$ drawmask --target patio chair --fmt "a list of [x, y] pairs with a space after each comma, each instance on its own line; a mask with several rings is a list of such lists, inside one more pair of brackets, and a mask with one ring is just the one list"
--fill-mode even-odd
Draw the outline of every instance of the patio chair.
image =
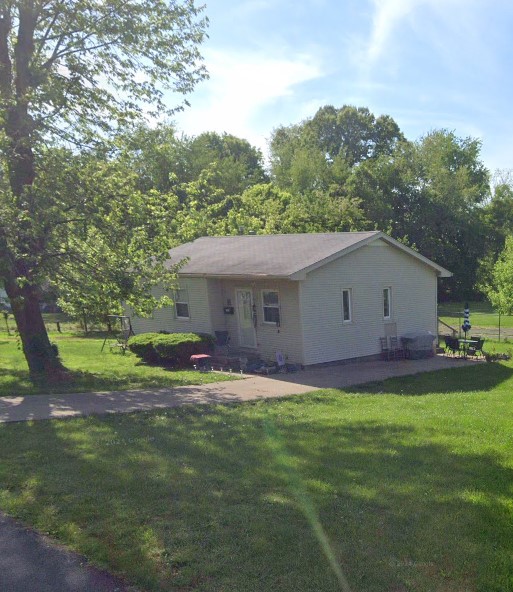
[[216, 345], [221, 346], [228, 346], [230, 342], [230, 336], [228, 331], [224, 330], [222, 331], [215, 331], [216, 343]]
[[451, 354], [453, 358], [457, 354], [459, 357], [460, 353], [460, 345], [458, 339], [454, 337], [450, 336], [444, 336], [445, 344], [445, 351], [446, 355]]
[[470, 339], [477, 341], [477, 343], [473, 345], [470, 346], [468, 351], [468, 355], [476, 357], [484, 357], [483, 349], [484, 343], [485, 340], [480, 337], [474, 336]]
[[280, 351], [276, 351], [276, 361], [278, 368], [278, 372], [283, 373], [287, 371], [285, 358], [282, 352]]
[[405, 352], [404, 348], [397, 337], [398, 336], [390, 336], [390, 345], [391, 355], [393, 359], [405, 359]]
[[387, 337], [380, 337], [381, 355], [382, 359], [387, 361], [391, 359], [391, 350], [388, 345], [388, 341]]

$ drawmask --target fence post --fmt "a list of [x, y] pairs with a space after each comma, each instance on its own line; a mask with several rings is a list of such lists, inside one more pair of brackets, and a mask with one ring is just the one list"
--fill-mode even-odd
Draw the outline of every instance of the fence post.
[[501, 313], [499, 310], [499, 327], [498, 325], [499, 332], [499, 336], [498, 338], [500, 344], [501, 338]]

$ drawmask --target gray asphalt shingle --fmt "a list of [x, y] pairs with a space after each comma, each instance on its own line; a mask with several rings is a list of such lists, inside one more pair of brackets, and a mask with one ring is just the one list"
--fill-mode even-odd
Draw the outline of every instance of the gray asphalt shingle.
[[190, 259], [179, 272], [183, 274], [201, 274], [217, 276], [245, 275], [258, 276], [287, 277], [341, 252], [381, 233], [377, 231], [363, 232], [269, 235], [251, 235], [220, 237], [203, 237], [170, 250], [170, 263], [176, 263], [185, 258]]

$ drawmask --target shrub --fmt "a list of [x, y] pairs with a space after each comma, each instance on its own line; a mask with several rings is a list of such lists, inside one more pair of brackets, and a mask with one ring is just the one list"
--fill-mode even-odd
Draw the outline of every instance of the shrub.
[[138, 357], [145, 361], [145, 362], [154, 363], [158, 361], [159, 357], [154, 347], [154, 341], [161, 336], [157, 333], [144, 333], [139, 335], [133, 336], [128, 340], [128, 349]]
[[215, 339], [210, 335], [191, 333], [175, 333], [167, 335], [160, 335], [158, 339], [155, 343], [155, 348], [161, 360], [181, 366], [183, 366], [189, 363], [190, 357], [195, 354], [210, 353]]
[[128, 342], [128, 347], [130, 351], [148, 363], [163, 363], [184, 366], [189, 362], [191, 355], [210, 352], [215, 342], [215, 338], [208, 334], [186, 333], [145, 333], [130, 338]]

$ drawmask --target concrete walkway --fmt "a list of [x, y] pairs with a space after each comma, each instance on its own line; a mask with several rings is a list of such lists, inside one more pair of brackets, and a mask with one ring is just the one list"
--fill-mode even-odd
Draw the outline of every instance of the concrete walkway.
[[93, 414], [124, 413], [174, 407], [186, 404], [212, 404], [241, 402], [259, 399], [280, 397], [310, 392], [322, 388], [342, 388], [373, 381], [380, 381], [392, 377], [457, 367], [479, 363], [474, 360], [468, 361], [436, 356], [426, 360], [380, 361], [338, 365], [307, 370], [294, 373], [268, 376], [246, 376], [241, 380], [213, 383], [203, 385], [130, 391], [114, 391], [98, 393], [79, 393], [60, 395], [41, 395], [0, 397], [0, 422], [10, 422], [84, 416]]

